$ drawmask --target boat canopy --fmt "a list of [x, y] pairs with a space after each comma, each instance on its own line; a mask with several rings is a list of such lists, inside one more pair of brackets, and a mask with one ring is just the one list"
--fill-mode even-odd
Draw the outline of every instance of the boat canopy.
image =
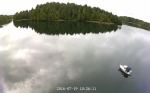
[[128, 73], [131, 69], [132, 68], [128, 66], [126, 69], [126, 70]]

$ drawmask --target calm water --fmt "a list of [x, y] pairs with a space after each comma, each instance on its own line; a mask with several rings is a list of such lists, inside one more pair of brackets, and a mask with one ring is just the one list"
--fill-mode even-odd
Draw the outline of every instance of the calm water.
[[[44, 22], [13, 22], [0, 29], [0, 93], [150, 93], [150, 73], [149, 75], [150, 67], [150, 31], [124, 25], [120, 29], [114, 25], [110, 26], [94, 24], [94, 23], [67, 22], [52, 22], [48, 23]], [[125, 78], [119, 71], [118, 73], [119, 64], [126, 64], [132, 67], [133, 75], [127, 78]], [[85, 90], [83, 89], [88, 87], [92, 90]], [[65, 90], [61, 90], [64, 86]]]

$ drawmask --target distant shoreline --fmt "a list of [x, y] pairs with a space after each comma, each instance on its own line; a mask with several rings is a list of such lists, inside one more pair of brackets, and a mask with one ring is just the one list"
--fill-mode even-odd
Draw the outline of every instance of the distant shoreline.
[[0, 15], [0, 28], [4, 26], [3, 25], [10, 23], [12, 21], [12, 17], [10, 16], [4, 15]]

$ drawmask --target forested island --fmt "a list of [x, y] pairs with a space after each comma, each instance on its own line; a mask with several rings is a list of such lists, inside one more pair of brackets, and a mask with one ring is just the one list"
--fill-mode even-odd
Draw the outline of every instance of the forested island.
[[12, 21], [12, 17], [10, 16], [4, 15], [0, 15], [0, 27], [3, 25], [8, 23]]
[[45, 4], [38, 5], [34, 8], [36, 9], [27, 10], [15, 13], [14, 17], [13, 15], [13, 20], [16, 21], [28, 20], [37, 21], [74, 21], [91, 22], [105, 24], [113, 24], [120, 25], [124, 24], [136, 27], [142, 28], [148, 30], [150, 30], [150, 23], [142, 21], [142, 20], [137, 19], [130, 17], [123, 16], [119, 17], [118, 16], [97, 7], [92, 7], [85, 5], [78, 5], [74, 3], [69, 3], [65, 4], [65, 3], [54, 2], [48, 3], [48, 2]]
[[52, 3], [40, 4], [42, 5], [37, 5], [35, 9], [27, 10], [19, 12], [16, 13], [13, 18], [15, 20], [26, 20], [43, 21], [74, 21], [78, 21], [93, 22], [97, 23], [112, 24], [112, 23], [121, 25], [122, 23], [118, 16], [104, 10], [97, 7], [92, 7], [85, 5], [78, 5], [73, 3], [69, 3], [65, 4], [66, 3], [50, 2]]
[[122, 23], [128, 25], [141, 28], [148, 30], [150, 30], [150, 23], [142, 21], [142, 20], [137, 19], [130, 17], [123, 16], [119, 18], [122, 20]]

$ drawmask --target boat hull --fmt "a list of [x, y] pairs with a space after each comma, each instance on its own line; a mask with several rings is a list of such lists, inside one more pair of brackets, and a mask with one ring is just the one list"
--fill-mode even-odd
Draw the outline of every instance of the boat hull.
[[131, 76], [132, 72], [131, 69], [128, 73], [126, 70], [127, 65], [126, 67], [126, 65], [120, 65], [120, 68], [119, 68], [121, 72], [122, 72], [130, 76]]

